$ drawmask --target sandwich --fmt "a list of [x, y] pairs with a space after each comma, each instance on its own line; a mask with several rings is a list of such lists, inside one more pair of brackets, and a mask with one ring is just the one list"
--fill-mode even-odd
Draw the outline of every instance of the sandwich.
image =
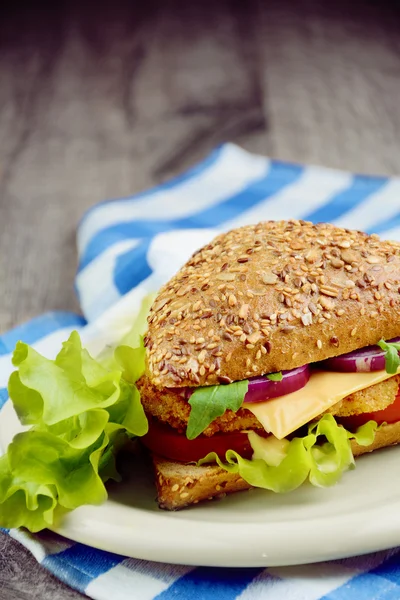
[[290, 220], [246, 226], [221, 235], [197, 252], [161, 290], [153, 302], [147, 298], [133, 323], [128, 323], [123, 338], [108, 344], [95, 358], [85, 349], [77, 331], [72, 332], [54, 359], [46, 357], [25, 342], [18, 342], [12, 356], [13, 370], [7, 383], [11, 403], [2, 410], [13, 409], [22, 425], [0, 458], [0, 526], [8, 528], [25, 527], [32, 531], [57, 526], [65, 513], [85, 504], [97, 505], [107, 500], [107, 481], [120, 479], [118, 453], [137, 439], [152, 456], [159, 507], [172, 511], [254, 487], [285, 494], [306, 483], [325, 488], [336, 484], [360, 455], [400, 442], [400, 244], [329, 225]]
[[140, 440], [152, 454], [159, 507], [170, 510], [180, 509], [198, 502], [258, 486], [276, 492], [287, 492], [308, 481], [317, 486], [334, 485], [345, 471], [354, 467], [354, 457], [400, 442], [399, 348], [400, 324], [400, 244], [362, 233], [324, 224], [290, 220], [245, 226], [220, 235], [194, 254], [173, 278], [163, 286], [151, 307], [144, 343], [146, 350], [146, 371], [137, 384], [150, 429]]

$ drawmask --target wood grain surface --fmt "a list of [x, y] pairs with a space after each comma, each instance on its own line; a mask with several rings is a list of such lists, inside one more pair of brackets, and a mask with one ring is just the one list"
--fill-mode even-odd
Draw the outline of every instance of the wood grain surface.
[[[168, 0], [83, 2], [68, 0], [51, 3], [2, 1], [0, 14], [0, 332], [49, 309], [79, 309], [73, 290], [76, 255], [74, 239], [77, 222], [86, 209], [100, 200], [132, 194], [167, 179], [197, 161], [222, 141], [235, 141], [250, 150], [287, 160], [315, 163], [367, 173], [400, 174], [400, 9], [396, 2], [289, 0], [219, 0], [215, 2]], [[0, 537], [0, 599], [64, 600], [81, 597], [38, 567], [27, 551], [5, 535]]]

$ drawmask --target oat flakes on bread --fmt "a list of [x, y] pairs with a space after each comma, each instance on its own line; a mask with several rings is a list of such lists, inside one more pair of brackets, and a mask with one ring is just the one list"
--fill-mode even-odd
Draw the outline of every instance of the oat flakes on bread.
[[390, 339], [400, 333], [400, 243], [383, 241], [377, 236], [339, 228], [329, 224], [313, 224], [301, 221], [269, 221], [243, 227], [218, 236], [212, 242], [196, 253], [160, 291], [149, 315], [149, 327], [145, 342], [147, 348], [148, 378], [159, 388], [211, 385], [244, 379], [253, 376], [292, 368], [374, 344], [381, 338]]
[[183, 464], [175, 461], [171, 461], [153, 454], [153, 460], [159, 507], [168, 510], [177, 510], [205, 500], [220, 499], [231, 493], [250, 489], [251, 485], [246, 482], [237, 474], [231, 474], [216, 465], [206, 465], [200, 466]]

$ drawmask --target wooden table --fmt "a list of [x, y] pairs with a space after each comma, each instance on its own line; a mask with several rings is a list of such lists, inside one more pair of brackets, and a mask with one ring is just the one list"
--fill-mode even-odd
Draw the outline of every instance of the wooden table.
[[[390, 3], [302, 0], [188, 2], [184, 0], [153, 0], [135, 4], [119, 0], [86, 3], [71, 0], [47, 5], [43, 2], [2, 2], [0, 16], [0, 332], [49, 309], [79, 309], [73, 290], [76, 255], [74, 238], [77, 222], [84, 211], [99, 200], [132, 194], [166, 179], [188, 167], [224, 140], [235, 141], [248, 149], [282, 159], [320, 164], [367, 173], [400, 174], [400, 10]], [[0, 599], [64, 600], [81, 597], [46, 573], [23, 548], [6, 536], [0, 536]]]

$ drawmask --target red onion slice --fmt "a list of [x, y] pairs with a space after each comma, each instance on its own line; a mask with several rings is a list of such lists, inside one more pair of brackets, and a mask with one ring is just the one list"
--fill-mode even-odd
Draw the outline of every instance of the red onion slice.
[[[319, 363], [318, 367], [326, 370], [342, 372], [368, 372], [381, 370], [385, 370], [385, 353], [378, 345], [373, 345], [338, 356], [326, 360]], [[399, 342], [400, 338], [398, 337], [389, 340], [389, 342]]]
[[249, 383], [248, 390], [244, 399], [244, 403], [253, 403], [265, 401], [270, 399], [288, 394], [296, 391], [304, 387], [307, 383], [310, 377], [310, 369], [308, 364], [291, 370], [282, 371], [282, 381], [272, 381], [265, 376], [249, 379]]
[[[282, 381], [272, 381], [266, 376], [261, 376], [249, 379], [248, 390], [244, 399], [244, 403], [250, 403], [261, 402], [270, 399], [288, 394], [304, 387], [307, 383], [310, 377], [310, 369], [309, 365], [305, 365], [291, 370], [282, 371]], [[188, 400], [196, 388], [183, 388], [183, 393], [186, 400]]]

